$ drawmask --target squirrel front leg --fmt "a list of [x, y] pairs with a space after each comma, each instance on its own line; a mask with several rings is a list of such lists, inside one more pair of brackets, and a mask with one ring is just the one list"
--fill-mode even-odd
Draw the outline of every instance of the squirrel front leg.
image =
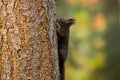
[[57, 19], [57, 29], [56, 27], [57, 31], [58, 43], [58, 50], [59, 62], [59, 66], [61, 78], [61, 80], [64, 80], [64, 64], [67, 57], [68, 52], [68, 48], [69, 36], [69, 32], [70, 26], [74, 24], [75, 23], [75, 19], [68, 19], [68, 20], [61, 18], [62, 19]]

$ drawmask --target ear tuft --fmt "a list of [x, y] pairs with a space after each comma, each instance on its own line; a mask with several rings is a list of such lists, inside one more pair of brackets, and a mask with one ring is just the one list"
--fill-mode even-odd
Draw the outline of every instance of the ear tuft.
[[75, 24], [75, 19], [68, 19], [68, 25], [70, 26], [74, 24]]

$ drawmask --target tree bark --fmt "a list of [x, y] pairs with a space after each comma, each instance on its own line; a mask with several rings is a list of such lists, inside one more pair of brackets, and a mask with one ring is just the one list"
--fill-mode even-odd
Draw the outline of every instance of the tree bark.
[[57, 46], [55, 25], [56, 19], [56, 15], [55, 4], [56, 4], [55, 0], [0, 0], [0, 80], [59, 80], [59, 72], [58, 61]]

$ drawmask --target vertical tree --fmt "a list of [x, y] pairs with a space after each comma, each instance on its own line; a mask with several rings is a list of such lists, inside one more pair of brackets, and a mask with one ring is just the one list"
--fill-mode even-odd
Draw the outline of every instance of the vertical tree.
[[55, 24], [54, 26], [56, 19], [55, 0], [0, 0], [0, 80], [59, 80], [58, 62], [57, 51], [56, 35]]
[[120, 30], [120, 24], [118, 19], [119, 17], [119, 7], [118, 0], [105, 0], [106, 4], [105, 12], [107, 19], [107, 27], [109, 27], [109, 28], [106, 34], [105, 38], [107, 42], [106, 43], [106, 48], [105, 50], [107, 54], [107, 58], [106, 61], [107, 63], [104, 71], [102, 71], [106, 74], [105, 76], [105, 80], [120, 80], [119, 73], [120, 75], [120, 62], [119, 64], [120, 56], [120, 48], [119, 50], [120, 44], [120, 36], [119, 38]]

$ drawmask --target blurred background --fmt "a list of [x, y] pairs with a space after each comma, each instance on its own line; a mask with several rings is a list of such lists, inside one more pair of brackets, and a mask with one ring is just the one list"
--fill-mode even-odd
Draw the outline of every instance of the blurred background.
[[69, 48], [69, 54], [65, 65], [66, 69], [66, 74], [65, 72], [66, 77], [66, 80], [120, 80], [120, 22], [120, 12], [119, 7], [120, 9], [119, 3], [120, 5], [120, 0], [57, 0], [57, 17], [60, 18], [74, 18], [76, 19], [76, 23], [75, 25], [71, 27], [70, 35]]

